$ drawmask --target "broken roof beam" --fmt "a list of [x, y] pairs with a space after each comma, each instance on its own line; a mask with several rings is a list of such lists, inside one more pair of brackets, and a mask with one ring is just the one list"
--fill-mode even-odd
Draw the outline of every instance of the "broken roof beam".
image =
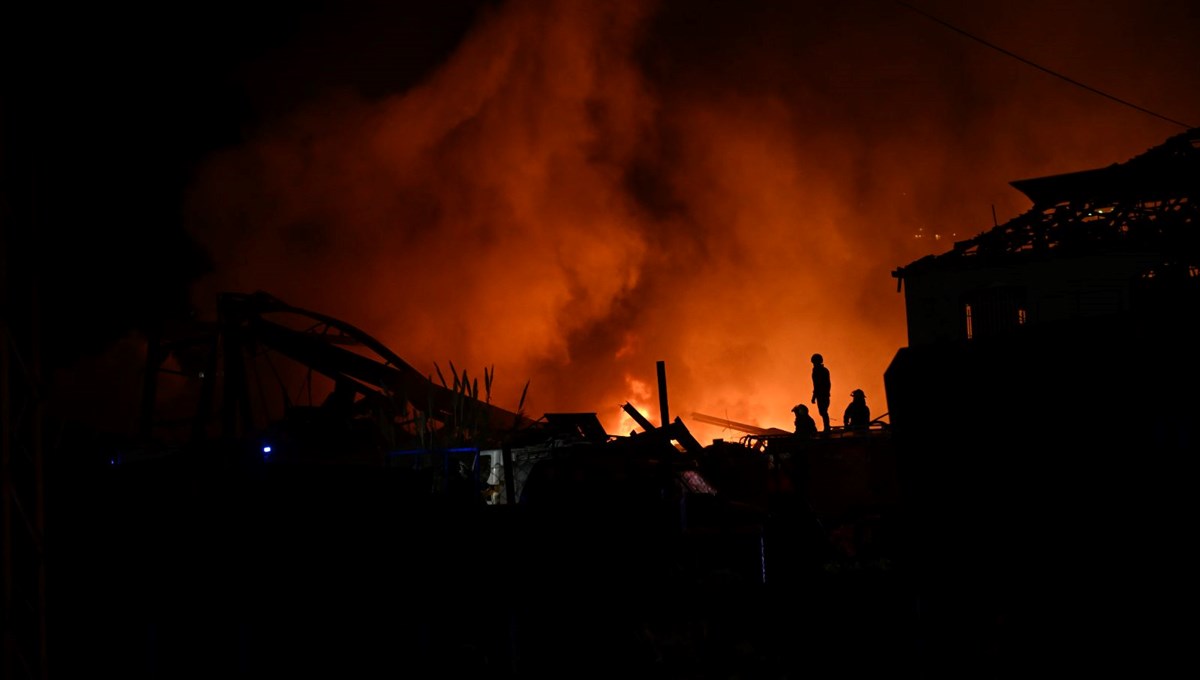
[[701, 422], [747, 433], [760, 435], [765, 434], [777, 434], [784, 431], [774, 428], [764, 428], [734, 421], [707, 415], [693, 411], [692, 417]]
[[641, 427], [648, 432], [653, 431], [657, 428], [630, 403], [626, 402], [622, 407], [625, 412]]
[[676, 417], [669, 427], [672, 432], [674, 438], [683, 448], [687, 453], [695, 455], [703, 452], [704, 446], [693, 436], [679, 417]]

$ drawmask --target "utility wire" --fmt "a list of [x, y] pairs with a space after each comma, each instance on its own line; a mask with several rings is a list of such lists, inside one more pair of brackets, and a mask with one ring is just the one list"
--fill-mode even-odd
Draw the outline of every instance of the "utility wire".
[[985, 40], [901, 0], [895, 0], [896, 3], [956, 32], [1024, 63], [1079, 87], [1121, 104], [1187, 129], [1194, 127], [1185, 123], [1162, 115], [1114, 96], [1045, 67]]

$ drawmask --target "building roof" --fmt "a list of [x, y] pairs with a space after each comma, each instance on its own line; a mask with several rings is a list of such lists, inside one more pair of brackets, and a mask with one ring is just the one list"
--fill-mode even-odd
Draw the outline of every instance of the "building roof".
[[1012, 181], [1012, 185], [1030, 198], [1034, 205], [1022, 215], [970, 239], [956, 242], [949, 252], [924, 257], [893, 271], [893, 276], [901, 279], [913, 273], [1008, 263], [1024, 259], [1111, 252], [1163, 252], [1186, 257], [1196, 257], [1200, 216], [1200, 128], [1192, 128], [1125, 162], [1097, 169]]

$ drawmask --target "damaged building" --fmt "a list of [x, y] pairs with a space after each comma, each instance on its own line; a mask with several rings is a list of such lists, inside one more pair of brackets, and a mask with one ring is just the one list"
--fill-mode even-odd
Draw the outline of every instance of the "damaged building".
[[[938, 254], [925, 257], [893, 271], [906, 307], [909, 345], [899, 350], [884, 375], [893, 430], [914, 528], [914, 550], [929, 592], [933, 644], [942, 645], [947, 660], [980, 659], [1018, 666], [1037, 657], [1074, 666], [1162, 663], [1171, 655], [1146, 652], [1170, 646], [1171, 633], [1157, 612], [1161, 601], [1181, 602], [1180, 537], [1191, 523], [1190, 460], [1195, 453], [1199, 371], [1195, 347], [1195, 319], [1200, 299], [1200, 129], [1190, 129], [1126, 161], [1105, 167], [1011, 182], [1033, 202], [1025, 213]], [[1003, 658], [984, 648], [1006, 645]]]

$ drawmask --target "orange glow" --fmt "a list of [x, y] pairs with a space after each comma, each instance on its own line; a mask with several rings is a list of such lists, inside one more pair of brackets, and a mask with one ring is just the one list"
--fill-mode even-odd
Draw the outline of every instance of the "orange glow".
[[[627, 393], [628, 397], [622, 405], [627, 402], [651, 423], [657, 426], [661, 424], [656, 388], [649, 383], [626, 375]], [[642, 431], [642, 427], [619, 405], [610, 411], [602, 410], [598, 412], [598, 416], [605, 429], [612, 434], [627, 435], [631, 432]]]
[[[606, 430], [611, 434], [623, 436], [642, 431], [642, 427], [622, 409], [614, 409], [612, 414], [602, 411], [597, 414]], [[654, 413], [635, 403], [630, 403], [653, 424], [658, 425], [658, 418], [654, 417]]]
[[[1027, 210], [1028, 202], [1008, 181], [1122, 162], [1174, 132], [1159, 121], [1099, 101], [908, 15], [813, 17], [785, 6], [765, 12], [712, 56], [703, 40], [671, 28], [669, 10], [646, 3], [528, 2], [509, 2], [483, 15], [453, 55], [416, 87], [379, 100], [334, 92], [257, 131], [245, 144], [210, 158], [192, 189], [188, 217], [193, 233], [213, 252], [217, 272], [194, 291], [196, 304], [206, 309], [218, 290], [265, 290], [295, 305], [345, 319], [380, 339], [421, 371], [451, 361], [474, 374], [495, 365], [494, 404], [514, 409], [528, 379], [525, 413], [593, 411], [615, 435], [638, 428], [618, 406], [630, 401], [657, 425], [656, 360], [667, 365], [670, 416], [682, 418], [700, 442], [743, 434], [688, 420], [692, 412], [790, 431], [793, 405], [811, 400], [810, 354], [821, 352], [831, 372], [834, 426], [856, 387], [864, 390], [873, 415], [888, 412], [883, 373], [906, 338], [903, 297], [889, 273], [962, 235], [970, 237]], [[1140, 99], [1154, 70], [1113, 69], [1106, 51], [1128, 40], [1094, 40], [1095, 25], [1079, 26], [1078, 41], [1061, 31], [1075, 21], [1034, 21], [1001, 8], [980, 11], [977, 22], [1002, 44], [1021, 23], [1031, 43], [1092, 59], [1057, 65]]]

